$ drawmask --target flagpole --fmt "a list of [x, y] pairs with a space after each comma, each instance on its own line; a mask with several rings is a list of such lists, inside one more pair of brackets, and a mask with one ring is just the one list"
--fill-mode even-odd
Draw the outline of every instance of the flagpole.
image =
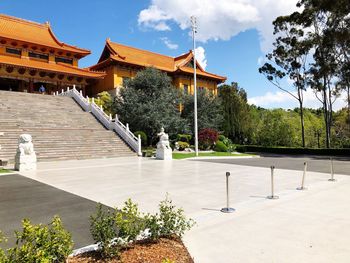
[[196, 46], [195, 35], [197, 32], [197, 23], [196, 18], [195, 16], [191, 16], [191, 26], [192, 30], [193, 46], [193, 52], [192, 50], [193, 56], [193, 62], [194, 74], [194, 130], [195, 152], [195, 156], [198, 157], [198, 128], [197, 109], [197, 88], [196, 69], [196, 56], [195, 52]]

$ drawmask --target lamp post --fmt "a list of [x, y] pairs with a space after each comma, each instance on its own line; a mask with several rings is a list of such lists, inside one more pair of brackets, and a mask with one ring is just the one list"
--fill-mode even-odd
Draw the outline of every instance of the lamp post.
[[197, 23], [196, 18], [195, 16], [191, 16], [191, 26], [192, 30], [193, 46], [193, 57], [194, 77], [194, 127], [195, 147], [195, 154], [197, 158], [198, 156], [198, 129], [197, 110], [197, 88], [196, 69], [196, 57], [195, 50], [196, 46], [195, 39], [195, 35], [197, 32]]

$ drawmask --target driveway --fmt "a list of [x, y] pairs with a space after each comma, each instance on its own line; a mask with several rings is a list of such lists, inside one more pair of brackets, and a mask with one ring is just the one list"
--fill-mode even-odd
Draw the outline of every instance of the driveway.
[[[331, 167], [331, 162], [329, 157], [316, 156], [312, 157], [301, 156], [279, 155], [267, 155], [260, 158], [240, 159], [232, 159], [234, 158], [226, 159], [202, 159], [202, 161], [206, 162], [221, 163], [239, 165], [258, 167], [269, 167], [273, 165], [278, 169], [299, 170], [303, 170], [303, 163], [306, 162], [308, 163], [307, 169], [310, 171], [324, 173], [330, 173]], [[338, 174], [350, 175], [350, 157], [333, 157], [333, 162], [334, 172]]]
[[3, 247], [9, 247], [15, 244], [14, 230], [21, 230], [21, 221], [24, 217], [30, 219], [32, 223], [49, 223], [54, 215], [59, 215], [61, 218], [65, 227], [71, 232], [76, 248], [93, 243], [92, 239], [89, 232], [89, 217], [95, 210], [96, 206], [96, 202], [91, 201], [84, 198], [31, 179], [16, 174], [14, 175], [8, 175], [0, 176], [0, 229], [8, 239], [8, 243], [0, 244]]

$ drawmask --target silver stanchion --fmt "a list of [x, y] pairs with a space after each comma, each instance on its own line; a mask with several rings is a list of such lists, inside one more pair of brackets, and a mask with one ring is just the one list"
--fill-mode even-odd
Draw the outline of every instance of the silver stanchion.
[[302, 178], [302, 182], [300, 187], [296, 188], [298, 190], [307, 190], [306, 186], [305, 188], [304, 185], [305, 179], [307, 168], [307, 162], [304, 162], [304, 170]]
[[226, 172], [226, 193], [227, 197], [226, 204], [227, 206], [226, 207], [221, 209], [221, 212], [226, 213], [231, 213], [235, 211], [235, 209], [230, 207], [229, 200], [230, 202], [229, 193], [229, 180], [230, 172]]
[[334, 178], [334, 169], [333, 162], [333, 158], [330, 158], [331, 166], [331, 178], [327, 180], [329, 181], [332, 181], [333, 182], [337, 180]]
[[274, 195], [274, 171], [275, 167], [273, 166], [271, 166], [271, 195], [266, 197], [269, 199], [277, 199], [280, 197], [278, 196]]

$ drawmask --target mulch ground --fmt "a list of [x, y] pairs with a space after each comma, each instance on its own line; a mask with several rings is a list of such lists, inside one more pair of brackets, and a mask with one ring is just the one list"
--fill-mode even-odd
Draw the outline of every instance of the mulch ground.
[[183, 243], [180, 239], [168, 239], [162, 238], [156, 243], [140, 243], [136, 244], [129, 248], [122, 251], [119, 259], [101, 259], [100, 254], [96, 252], [88, 252], [72, 258], [69, 258], [67, 262], [70, 263], [107, 263], [105, 262], [112, 263], [162, 263], [163, 260], [167, 259], [177, 263], [194, 263], [194, 262], [186, 248]]

